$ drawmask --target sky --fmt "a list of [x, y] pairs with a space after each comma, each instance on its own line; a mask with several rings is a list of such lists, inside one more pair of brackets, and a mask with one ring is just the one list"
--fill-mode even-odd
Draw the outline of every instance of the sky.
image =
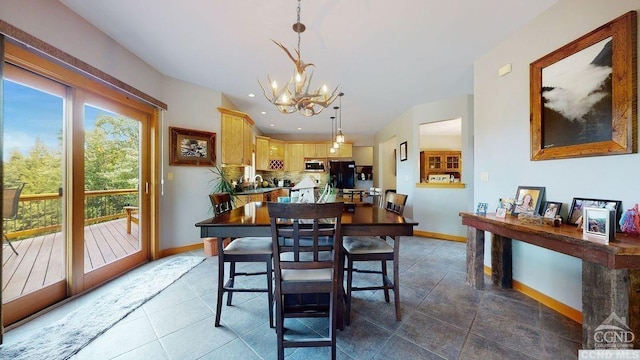
[[[7, 161], [11, 152], [16, 148], [25, 155], [31, 148], [38, 137], [49, 149], [56, 149], [59, 145], [58, 139], [61, 134], [63, 125], [64, 103], [63, 98], [40, 91], [5, 79], [3, 83], [4, 87], [3, 110], [3, 124], [4, 135], [2, 140], [3, 148], [3, 160]], [[93, 128], [98, 114], [105, 111], [89, 106], [85, 106], [85, 131]]]

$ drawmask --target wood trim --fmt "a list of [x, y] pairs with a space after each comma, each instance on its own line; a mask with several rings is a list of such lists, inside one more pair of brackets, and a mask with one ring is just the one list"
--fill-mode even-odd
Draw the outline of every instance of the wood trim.
[[243, 112], [238, 111], [224, 108], [222, 107], [218, 107], [217, 110], [221, 113], [244, 118], [246, 121], [252, 125], [256, 125], [253, 119], [247, 114]]
[[[569, 306], [534, 289], [513, 279], [512, 284], [513, 289], [528, 296], [529, 297], [554, 310], [567, 317], [581, 324], [582, 324], [582, 312]], [[491, 267], [484, 265], [484, 273], [491, 276]]]
[[29, 48], [66, 65], [74, 69], [85, 76], [117, 89], [121, 92], [131, 95], [147, 103], [165, 110], [169, 107], [164, 103], [96, 68], [65, 52], [37, 38], [14, 26], [0, 19], [0, 32], [10, 38], [17, 42], [25, 45]]
[[204, 242], [200, 242], [200, 243], [193, 244], [172, 248], [164, 249], [159, 251], [159, 258], [161, 258], [190, 251], [195, 251], [200, 250], [204, 248]]
[[[0, 33], [0, 79], [4, 79], [4, 35]], [[3, 344], [4, 325], [3, 316], [3, 300], [2, 291], [0, 291], [0, 344]], [[3, 102], [5, 101], [0, 101], [0, 139], [4, 139], [4, 135], [3, 131], [4, 127], [3, 110]], [[3, 166], [3, 162], [0, 162], [0, 179], [4, 179]], [[4, 81], [0, 81], [0, 99], [3, 99], [3, 85]], [[3, 254], [4, 246], [0, 246], [0, 258], [3, 258]], [[3, 146], [0, 146], [0, 159], [3, 159]], [[0, 280], [3, 276], [2, 266], [0, 266]], [[0, 226], [4, 235], [4, 220]], [[3, 194], [0, 194], [0, 203], [4, 203], [3, 200]]]
[[467, 241], [466, 237], [446, 234], [436, 233], [427, 231], [415, 230], [414, 231], [414, 236], [418, 236], [422, 237], [439, 239], [460, 242], [465, 242]]
[[4, 315], [3, 324], [12, 324], [40, 310], [56, 303], [67, 297], [67, 287], [65, 279], [61, 281], [13, 300], [7, 302], [2, 305]]
[[459, 188], [466, 188], [466, 184], [464, 183], [416, 183], [416, 188], [454, 188], [452, 189]]

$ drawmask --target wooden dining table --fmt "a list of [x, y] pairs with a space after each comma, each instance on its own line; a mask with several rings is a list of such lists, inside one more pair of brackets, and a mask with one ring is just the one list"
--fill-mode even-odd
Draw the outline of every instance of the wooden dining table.
[[[418, 226], [418, 222], [382, 208], [366, 203], [357, 203], [353, 206], [346, 206], [341, 218], [342, 236], [376, 236], [391, 237], [394, 241], [394, 250], [397, 260], [399, 252], [400, 236], [413, 236], [413, 227]], [[219, 239], [243, 237], [271, 237], [270, 219], [266, 202], [252, 202], [215, 217], [198, 222], [194, 225], [200, 229], [201, 238], [215, 237]], [[398, 262], [394, 260], [393, 269], [394, 273], [398, 271]], [[217, 241], [218, 251], [222, 251], [223, 241]], [[339, 311], [339, 318], [343, 317], [342, 311]], [[344, 269], [344, 264], [339, 265]], [[344, 323], [339, 319], [339, 324]]]

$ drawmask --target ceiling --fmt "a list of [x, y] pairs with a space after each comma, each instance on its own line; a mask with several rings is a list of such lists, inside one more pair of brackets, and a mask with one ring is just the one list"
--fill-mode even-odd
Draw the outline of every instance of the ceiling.
[[[345, 93], [342, 100], [342, 127], [349, 141], [368, 138], [415, 105], [473, 92], [473, 62], [559, 0], [456, 0], [436, 1], [414, 0], [393, 1], [385, 0], [302, 0], [301, 21], [307, 27], [301, 38], [302, 61], [315, 64], [312, 88], [326, 83], [330, 88], [337, 86]], [[59, 0], [64, 4], [163, 74], [223, 92], [241, 111], [248, 113], [262, 132], [269, 135], [289, 134], [302, 140], [330, 138], [330, 119], [336, 112], [330, 107], [312, 118], [296, 114], [280, 114], [263, 96], [257, 80], [266, 85], [267, 73], [281, 84], [287, 83], [293, 72], [293, 63], [270, 39], [280, 42], [292, 51], [297, 45], [297, 34], [291, 29], [296, 20], [297, 0], [242, 1], [202, 0]]]

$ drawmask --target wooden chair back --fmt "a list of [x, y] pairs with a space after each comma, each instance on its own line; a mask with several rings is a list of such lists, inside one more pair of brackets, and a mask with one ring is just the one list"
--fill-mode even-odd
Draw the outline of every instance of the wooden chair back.
[[[331, 358], [336, 359], [336, 340], [338, 297], [339, 288], [342, 284], [341, 264], [343, 253], [342, 247], [341, 218], [344, 206], [344, 202], [324, 203], [285, 203], [267, 202], [272, 236], [275, 283], [276, 333], [278, 353], [278, 359], [284, 359], [284, 348], [327, 346], [331, 347]], [[308, 317], [329, 317], [329, 337], [319, 337], [315, 333], [312, 339], [305, 338], [285, 338], [284, 318], [306, 318]], [[322, 250], [321, 241], [327, 238], [333, 239], [330, 253]]]
[[19, 199], [23, 188], [25, 184], [21, 184], [21, 185], [15, 188], [3, 188], [2, 215], [3, 219], [14, 219], [17, 215]]
[[[274, 270], [277, 285], [282, 279], [282, 271], [295, 270], [332, 269], [337, 277], [338, 265], [342, 251], [341, 218], [344, 204], [340, 202], [332, 203], [279, 203], [269, 202], [268, 206], [274, 250]], [[298, 282], [295, 288], [284, 289], [284, 293], [328, 292], [326, 288], [322, 291], [314, 287], [313, 282]], [[332, 256], [323, 256], [322, 251], [333, 250]], [[323, 246], [328, 238], [333, 240], [330, 247]], [[282, 256], [283, 252], [288, 254]]]
[[390, 192], [386, 194], [385, 207], [386, 210], [391, 211], [400, 215], [403, 215], [405, 205], [407, 199], [407, 195], [403, 194], [399, 194], [394, 192]]
[[214, 213], [214, 218], [224, 213], [231, 211], [233, 207], [233, 203], [232, 203], [230, 193], [215, 193], [209, 195], [213, 207]]

